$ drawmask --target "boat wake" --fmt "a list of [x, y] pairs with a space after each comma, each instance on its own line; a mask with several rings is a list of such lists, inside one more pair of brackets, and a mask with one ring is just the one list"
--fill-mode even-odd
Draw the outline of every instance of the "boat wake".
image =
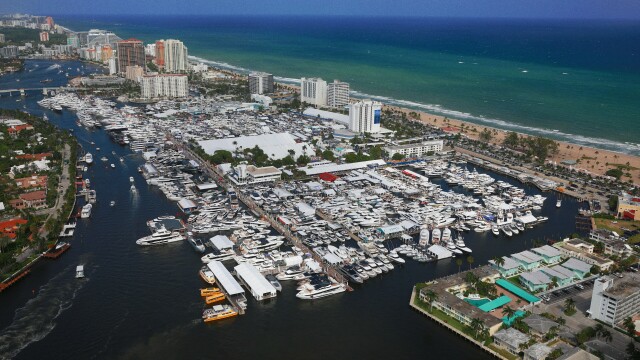
[[[352, 90], [349, 94], [355, 98], [376, 100], [388, 105], [408, 108], [414, 110], [423, 111], [460, 120], [493, 127], [509, 131], [513, 131], [530, 135], [547, 137], [555, 140], [568, 142], [579, 145], [598, 148], [632, 155], [640, 156], [640, 144], [632, 143], [625, 143], [607, 139], [580, 135], [563, 132], [556, 129], [548, 129], [518, 124], [498, 119], [484, 117], [465, 112], [448, 109], [436, 104], [425, 104], [412, 101], [396, 99], [389, 97], [369, 94]], [[232, 65], [224, 62], [213, 61], [194, 56], [188, 56], [191, 60], [200, 62], [223, 69], [247, 74], [254, 70]], [[299, 85], [300, 79], [274, 76], [275, 80], [283, 83]]]
[[12, 359], [21, 351], [29, 345], [46, 337], [56, 326], [55, 320], [66, 310], [70, 308], [78, 292], [89, 279], [77, 280], [73, 278], [73, 267], [68, 267], [42, 287], [35, 298], [29, 300], [23, 307], [16, 310], [13, 322], [7, 327], [0, 331], [0, 359]]
[[60, 68], [62, 66], [58, 64], [54, 64], [50, 66], [45, 69], [45, 71], [49, 71]]

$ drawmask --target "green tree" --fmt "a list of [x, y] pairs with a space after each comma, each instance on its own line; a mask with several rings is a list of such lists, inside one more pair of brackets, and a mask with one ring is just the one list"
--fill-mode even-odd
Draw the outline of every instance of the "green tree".
[[502, 308], [502, 313], [509, 319], [511, 319], [515, 314], [516, 310], [507, 305]]
[[576, 310], [575, 309], [575, 301], [574, 299], [570, 297], [571, 298], [567, 298], [564, 303], [564, 312], [565, 314], [570, 316], [574, 314]]
[[468, 256], [466, 259], [469, 265], [469, 269], [471, 269], [473, 262], [474, 264], [474, 260], [473, 256]]
[[424, 294], [424, 297], [427, 302], [430, 306], [430, 310], [432, 313], [433, 309], [433, 304], [438, 298], [438, 294], [433, 291], [432, 289], [428, 289]]
[[479, 134], [479, 140], [487, 143], [491, 141], [493, 137], [491, 131], [486, 128]]
[[633, 319], [629, 316], [623, 320], [623, 325], [626, 330], [630, 336], [634, 337], [635, 335], [635, 325]]
[[457, 258], [456, 261], [456, 263], [458, 267], [458, 272], [460, 272], [461, 267], [463, 263], [463, 260], [459, 258]]
[[508, 132], [503, 141], [503, 144], [505, 147], [514, 148], [518, 147], [520, 143], [520, 139], [518, 134], [515, 132]]
[[322, 152], [322, 158], [329, 161], [334, 161], [335, 159], [335, 157], [333, 151], [329, 150], [326, 150]]
[[504, 265], [505, 261], [503, 257], [499, 256], [497, 256], [493, 258], [493, 262], [494, 262], [496, 266], [500, 267]]
[[402, 154], [398, 153], [394, 153], [393, 157], [392, 155], [392, 160], [397, 161], [403, 160], [406, 157]]

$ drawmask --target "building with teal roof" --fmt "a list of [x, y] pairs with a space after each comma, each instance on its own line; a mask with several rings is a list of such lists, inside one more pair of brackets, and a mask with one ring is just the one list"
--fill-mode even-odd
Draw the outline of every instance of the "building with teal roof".
[[514, 260], [518, 261], [524, 269], [524, 270], [529, 271], [537, 268], [541, 265], [543, 261], [542, 257], [530, 251], [525, 250], [519, 253], [513, 254], [511, 256]]
[[505, 256], [501, 258], [505, 262], [499, 265], [493, 260], [489, 260], [489, 262], [494, 269], [498, 270], [503, 277], [511, 277], [521, 272], [522, 270], [520, 263], [513, 259]]
[[531, 253], [532, 252], [541, 257], [546, 264], [550, 265], [559, 263], [562, 259], [561, 257], [562, 253], [557, 249], [553, 247], [548, 245], [543, 246], [531, 249]]

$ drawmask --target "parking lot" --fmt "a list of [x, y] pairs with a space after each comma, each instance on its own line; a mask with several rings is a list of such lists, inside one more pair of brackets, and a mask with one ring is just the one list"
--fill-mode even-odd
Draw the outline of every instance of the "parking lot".
[[547, 304], [553, 304], [557, 302], [563, 301], [568, 298], [574, 297], [584, 292], [588, 292], [589, 298], [594, 284], [595, 278], [593, 278], [579, 283], [578, 284], [583, 287], [583, 289], [577, 288], [577, 284], [573, 284], [561, 289], [557, 289], [541, 294], [541, 296], [545, 295], [549, 297], [548, 301], [544, 300], [544, 296], [542, 301]]

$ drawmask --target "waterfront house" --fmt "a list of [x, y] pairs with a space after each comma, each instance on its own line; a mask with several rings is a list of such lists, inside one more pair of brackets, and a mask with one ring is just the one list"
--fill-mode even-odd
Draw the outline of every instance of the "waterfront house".
[[538, 336], [542, 336], [546, 334], [550, 329], [559, 325], [558, 323], [548, 318], [541, 316], [537, 314], [533, 314], [523, 319], [523, 322], [527, 324], [532, 334]]
[[511, 277], [521, 272], [521, 264], [517, 261], [509, 257], [504, 256], [506, 257], [502, 257], [504, 263], [500, 265], [497, 265], [494, 260], [489, 260], [489, 262], [492, 266], [494, 268], [500, 272], [503, 277]]
[[513, 328], [507, 328], [499, 331], [493, 335], [494, 339], [494, 344], [505, 349], [510, 352], [514, 354], [518, 354], [520, 350], [520, 345], [527, 343], [530, 339], [529, 336]]
[[11, 239], [15, 239], [20, 226], [21, 225], [27, 224], [27, 220], [20, 218], [14, 218], [4, 221], [0, 222], [0, 234], [7, 237]]
[[523, 269], [528, 271], [537, 268], [542, 264], [543, 258], [530, 251], [525, 250], [519, 253], [513, 254], [511, 256], [512, 258], [520, 263]]
[[532, 252], [542, 257], [544, 262], [549, 265], [558, 263], [561, 261], [561, 257], [562, 253], [557, 249], [553, 247], [548, 245], [543, 246], [531, 249], [531, 253]]
[[543, 360], [551, 353], [553, 349], [546, 345], [541, 343], [536, 343], [524, 351], [524, 360]]
[[17, 186], [23, 189], [38, 188], [46, 188], [47, 186], [48, 177], [45, 175], [40, 176], [36, 175], [33, 175], [28, 177], [14, 179]]
[[552, 282], [551, 278], [543, 272], [539, 270], [532, 272], [526, 272], [521, 274], [519, 278], [520, 283], [528, 288], [530, 291], [535, 292], [541, 290], [546, 290]]
[[595, 265], [602, 271], [608, 270], [614, 263], [612, 260], [603, 258], [593, 253], [593, 245], [577, 239], [566, 239], [552, 245], [557, 249], [566, 257], [572, 257], [580, 260], [590, 265]]
[[590, 273], [591, 267], [592, 266], [576, 258], [569, 258], [566, 262], [562, 264], [563, 267], [568, 269], [574, 272], [574, 273], [579, 279], [583, 279], [586, 275]]
[[10, 205], [15, 209], [24, 209], [28, 208], [37, 209], [46, 208], [46, 191], [40, 190], [36, 191], [20, 194], [18, 198], [10, 201]]
[[556, 266], [539, 269], [544, 273], [552, 279], [555, 278], [558, 286], [564, 286], [570, 284], [574, 280], [575, 276], [574, 272], [560, 265], [556, 265]]
[[[500, 328], [502, 324], [502, 320], [497, 317], [474, 306], [454, 294], [465, 292], [468, 286], [465, 279], [467, 271], [466, 271], [435, 280], [428, 286], [421, 289], [418, 295], [421, 300], [427, 303], [426, 295], [427, 291], [432, 290], [437, 294], [437, 298], [433, 303], [433, 308], [441, 311], [463, 324], [469, 326], [474, 318], [481, 320], [491, 335], [495, 334]], [[492, 282], [499, 277], [499, 273], [488, 266], [484, 266], [471, 270], [475, 275], [483, 281]]]

